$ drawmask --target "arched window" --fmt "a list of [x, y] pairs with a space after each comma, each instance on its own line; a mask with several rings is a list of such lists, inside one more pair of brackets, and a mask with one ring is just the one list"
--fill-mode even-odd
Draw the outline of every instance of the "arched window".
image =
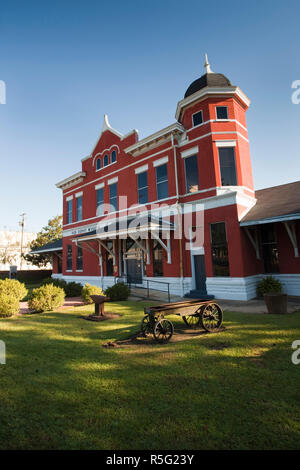
[[111, 163], [115, 162], [117, 158], [115, 149], [113, 152], [112, 150], [111, 157]]
[[109, 156], [107, 155], [104, 156], [104, 161], [103, 166], [107, 166], [109, 163]]
[[101, 168], [101, 160], [99, 157], [96, 161], [96, 170], [102, 169]]

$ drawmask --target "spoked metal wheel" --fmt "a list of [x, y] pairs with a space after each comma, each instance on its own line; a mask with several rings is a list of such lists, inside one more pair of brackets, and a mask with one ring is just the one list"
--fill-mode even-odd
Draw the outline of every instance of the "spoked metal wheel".
[[199, 327], [200, 321], [200, 317], [198, 311], [193, 315], [183, 316], [183, 319], [186, 325], [191, 328], [195, 328]]
[[141, 332], [142, 336], [146, 337], [152, 334], [153, 333], [149, 315], [145, 315], [142, 320], [141, 323]]
[[169, 341], [173, 335], [174, 329], [172, 322], [166, 319], [162, 319], [155, 323], [153, 334], [154, 334], [154, 336], [155, 340], [160, 343], [164, 343]]
[[205, 305], [202, 309], [200, 316], [200, 320], [202, 328], [209, 332], [217, 330], [222, 325], [223, 317], [223, 313], [221, 309], [218, 305], [214, 303], [210, 303], [210, 304]]

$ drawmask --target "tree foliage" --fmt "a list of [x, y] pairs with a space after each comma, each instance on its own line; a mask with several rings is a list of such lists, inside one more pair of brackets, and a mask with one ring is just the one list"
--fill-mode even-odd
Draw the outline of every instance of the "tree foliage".
[[[31, 242], [30, 247], [31, 250], [37, 249], [41, 247], [46, 244], [50, 243], [62, 238], [62, 216], [56, 216], [48, 221], [48, 225], [42, 228], [38, 233], [36, 239]], [[28, 254], [24, 256], [25, 260], [36, 266], [41, 267], [45, 267], [48, 263], [52, 263], [52, 255], [47, 253], [43, 254]]]

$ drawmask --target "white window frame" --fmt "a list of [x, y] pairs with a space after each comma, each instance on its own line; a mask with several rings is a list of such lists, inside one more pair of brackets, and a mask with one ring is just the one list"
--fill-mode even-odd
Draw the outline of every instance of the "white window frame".
[[[224, 106], [220, 105], [215, 107], [216, 116], [216, 120], [219, 121], [228, 121], [229, 119], [228, 105], [227, 107], [226, 105]], [[217, 109], [220, 108], [226, 108], [227, 110], [227, 118], [218, 118], [217, 113]]]
[[[192, 114], [192, 122], [193, 126], [192, 126], [193, 128], [196, 127], [203, 125], [204, 121], [203, 120], [203, 111], [202, 109]], [[198, 114], [201, 113], [202, 121], [200, 124], [194, 125], [194, 115]]]

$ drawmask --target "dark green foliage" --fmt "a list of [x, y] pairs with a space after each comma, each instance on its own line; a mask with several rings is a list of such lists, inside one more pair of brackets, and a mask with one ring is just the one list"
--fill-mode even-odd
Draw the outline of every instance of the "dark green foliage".
[[270, 293], [278, 293], [282, 292], [282, 285], [280, 281], [276, 279], [272, 276], [269, 276], [264, 278], [258, 283], [257, 290], [257, 294], [260, 298], [261, 297], [265, 294]]
[[61, 279], [47, 278], [42, 281], [42, 285], [46, 285], [51, 284], [57, 287], [59, 287], [63, 289], [65, 293], [66, 297], [77, 297], [81, 296], [83, 286], [79, 283], [73, 282], [68, 283], [64, 280]]
[[126, 284], [122, 283], [116, 283], [116, 284], [106, 289], [105, 294], [108, 297], [113, 301], [118, 301], [127, 300], [130, 294], [130, 289]]

